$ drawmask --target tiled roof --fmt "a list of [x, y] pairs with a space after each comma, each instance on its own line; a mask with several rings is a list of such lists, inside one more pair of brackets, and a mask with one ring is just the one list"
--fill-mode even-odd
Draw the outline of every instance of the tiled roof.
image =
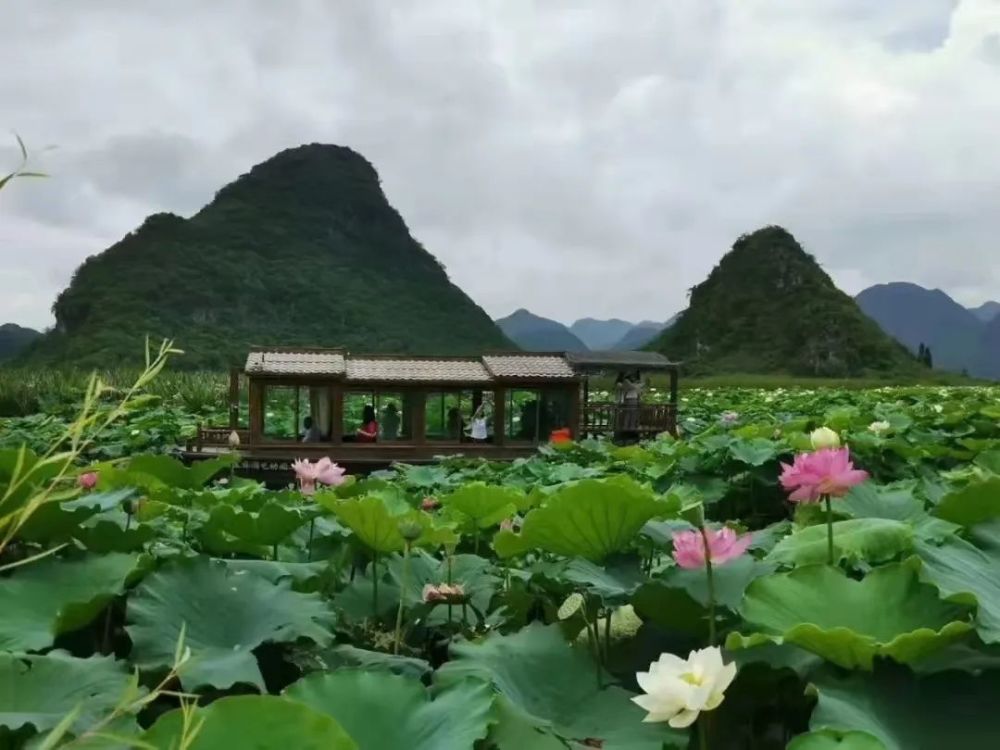
[[628, 369], [667, 370], [677, 366], [660, 353], [644, 351], [591, 351], [587, 352], [570, 352], [566, 353], [566, 359], [572, 367], [583, 370], [616, 369]]
[[346, 369], [344, 352], [329, 350], [298, 351], [276, 350], [259, 350], [249, 352], [246, 364], [245, 371], [252, 374], [297, 375], [343, 375]]
[[550, 379], [573, 378], [575, 374], [563, 355], [501, 354], [503, 355], [487, 355], [482, 358], [486, 367], [493, 376], [500, 379], [515, 378], [519, 379], [536, 378]]
[[422, 382], [491, 382], [491, 377], [481, 361], [472, 359], [465, 360], [453, 359], [430, 359], [418, 358], [410, 359], [349, 357], [346, 364], [346, 372], [348, 381], [399, 381]]

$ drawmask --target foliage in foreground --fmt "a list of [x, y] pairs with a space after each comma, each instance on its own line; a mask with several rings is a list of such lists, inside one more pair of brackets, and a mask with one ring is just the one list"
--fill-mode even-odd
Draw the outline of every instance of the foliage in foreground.
[[[98, 472], [97, 485], [43, 503], [18, 529], [0, 557], [7, 569], [0, 588], [0, 746], [206, 748], [257, 747], [543, 749], [597, 747], [635, 750], [696, 747], [699, 730], [644, 723], [636, 677], [664, 652], [685, 656], [714, 637], [738, 672], [707, 724], [710, 748], [935, 749], [952, 744], [987, 747], [1000, 729], [990, 709], [1000, 682], [1000, 541], [1000, 402], [996, 388], [796, 392], [689, 392], [683, 409], [685, 438], [620, 448], [597, 441], [546, 447], [534, 458], [503, 465], [452, 458], [434, 466], [404, 466], [307, 495], [295, 490], [271, 490], [230, 475], [228, 457], [187, 467], [168, 456], [137, 454], [72, 469]], [[817, 505], [789, 506], [778, 482], [781, 462], [810, 447], [809, 431], [826, 424], [850, 445], [853, 459], [873, 476], [831, 507], [835, 565], [829, 567], [825, 518]], [[714, 566], [711, 595], [704, 570], [679, 566], [672, 557], [674, 534], [695, 529], [703, 512], [709, 525], [752, 534], [748, 551]], [[9, 485], [18, 452], [0, 449], [0, 487]], [[39, 475], [29, 491], [45, 493], [49, 480]]]

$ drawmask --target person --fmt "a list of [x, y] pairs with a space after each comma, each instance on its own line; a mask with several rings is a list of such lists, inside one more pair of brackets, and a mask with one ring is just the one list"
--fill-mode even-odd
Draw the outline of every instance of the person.
[[314, 422], [313, 418], [310, 416], [306, 416], [303, 421], [303, 431], [301, 439], [303, 443], [321, 442], [322, 438], [322, 434], [319, 428]]
[[371, 405], [365, 405], [362, 415], [361, 426], [356, 430], [355, 437], [357, 442], [376, 442], [379, 428], [374, 407]]
[[485, 413], [486, 403], [484, 400], [477, 408], [472, 417], [468, 436], [475, 442], [485, 442], [488, 438], [488, 428], [487, 419]]
[[447, 433], [449, 438], [460, 441], [463, 430], [463, 422], [460, 411], [457, 407], [452, 407], [448, 410], [447, 417]]
[[639, 435], [639, 404], [641, 399], [642, 389], [641, 374], [637, 371], [633, 374], [623, 375], [621, 387], [623, 410], [622, 429], [624, 439], [637, 440]]
[[394, 402], [390, 402], [384, 409], [382, 423], [382, 439], [391, 441], [398, 440], [401, 421], [398, 408]]

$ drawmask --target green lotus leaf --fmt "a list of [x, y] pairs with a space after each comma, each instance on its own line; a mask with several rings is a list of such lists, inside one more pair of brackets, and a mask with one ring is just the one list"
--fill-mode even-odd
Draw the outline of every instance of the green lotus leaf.
[[[451, 562], [451, 582], [462, 585], [472, 605], [480, 612], [485, 612], [500, 585], [500, 580], [493, 572], [493, 564], [488, 560], [474, 554], [453, 555]], [[411, 554], [409, 575], [407, 580], [405, 604], [410, 607], [422, 604], [422, 589], [427, 584], [436, 585], [448, 581], [448, 563], [421, 551]], [[388, 561], [387, 567], [393, 585], [391, 601], [394, 610], [399, 602], [399, 590], [403, 583], [403, 560], [401, 556], [395, 556]], [[426, 623], [433, 625], [447, 621], [447, 607], [436, 607], [423, 618]], [[390, 590], [385, 593], [388, 599]]]
[[965, 540], [951, 536], [939, 545], [918, 541], [917, 552], [922, 562], [921, 579], [939, 588], [942, 595], [953, 601], [965, 604], [978, 605], [975, 620], [977, 632], [985, 643], [1000, 643], [1000, 554], [996, 551], [984, 551]]
[[298, 590], [307, 589], [321, 579], [330, 570], [327, 561], [307, 562], [286, 562], [267, 560], [224, 560], [218, 560], [236, 574], [243, 571], [256, 575], [273, 584], [285, 579], [293, 581], [293, 588]]
[[352, 667], [369, 671], [384, 671], [420, 680], [434, 671], [429, 662], [422, 659], [363, 649], [347, 644], [342, 644], [313, 653], [313, 658], [317, 661], [319, 670], [331, 671], [345, 667]]
[[178, 641], [184, 628], [184, 643], [191, 651], [191, 659], [179, 676], [186, 690], [207, 685], [224, 689], [239, 682], [264, 687], [253, 649], [265, 642], [291, 642], [303, 637], [323, 646], [333, 638], [328, 628], [334, 616], [319, 595], [293, 592], [285, 581], [274, 584], [248, 572], [232, 571], [222, 564], [200, 557], [176, 561], [146, 579], [129, 600], [127, 630], [133, 643], [132, 660], [142, 668], [163, 668], [172, 664]]
[[940, 501], [934, 511], [939, 518], [968, 527], [1000, 516], [1000, 475], [973, 482], [960, 489], [948, 493]]
[[394, 512], [381, 497], [369, 495], [361, 498], [338, 500], [331, 506], [339, 521], [353, 532], [361, 542], [374, 551], [385, 554], [402, 551], [406, 545], [399, 529], [401, 522], [419, 524], [424, 531], [414, 544], [418, 546], [434, 547], [457, 542], [457, 536], [450, 527], [437, 524], [428, 514], [413, 510], [406, 506], [402, 512]]
[[624, 476], [600, 480], [590, 479], [562, 488], [551, 495], [544, 505], [529, 512], [525, 518], [521, 531], [522, 543], [567, 557], [582, 557], [598, 563], [611, 554], [627, 549], [644, 524], [652, 517], [678, 511], [673, 506], [658, 500], [652, 491]]
[[994, 450], [990, 451], [985, 451], [976, 456], [974, 463], [979, 466], [996, 475], [1000, 475], [1000, 450]]
[[126, 554], [109, 554], [75, 560], [48, 558], [17, 569], [0, 586], [0, 651], [36, 651], [52, 646], [56, 636], [79, 628], [89, 623], [116, 595], [120, 594], [136, 573], [140, 557]]
[[[315, 711], [301, 703], [274, 696], [241, 695], [221, 698], [207, 706], [195, 709], [191, 722], [199, 728], [192, 742], [182, 746], [187, 750], [249, 750], [254, 747], [264, 750], [359, 750], [358, 746], [332, 716]], [[180, 709], [162, 715], [141, 739], [158, 750], [175, 750], [181, 746], [184, 722]]]
[[628, 559], [620, 561], [612, 565], [601, 566], [582, 558], [574, 558], [566, 563], [559, 575], [561, 579], [566, 580], [600, 597], [607, 603], [622, 603], [648, 580], [640, 569], [637, 561]]
[[885, 745], [870, 734], [863, 732], [837, 732], [829, 730], [822, 730], [797, 736], [787, 745], [787, 750], [886, 750]]
[[758, 628], [760, 632], [747, 636], [731, 633], [726, 644], [729, 649], [750, 647], [770, 642], [794, 644], [843, 667], [871, 669], [874, 656], [889, 657], [901, 663], [915, 662], [959, 639], [970, 630], [967, 607], [940, 601], [934, 588], [918, 581], [916, 560], [877, 568], [860, 581], [852, 579], [840, 570], [823, 565], [803, 567], [786, 574], [776, 574], [757, 579], [748, 587], [740, 612], [748, 624]]
[[992, 672], [976, 678], [958, 671], [917, 678], [904, 669], [877, 669], [873, 675], [854, 675], [842, 680], [830, 672], [813, 678], [811, 689], [818, 696], [818, 703], [810, 719], [810, 729], [843, 732], [863, 732], [876, 738], [886, 750], [936, 750], [948, 748], [994, 748], [997, 740], [996, 697], [1000, 692], [1000, 673]]
[[[747, 554], [725, 563], [713, 565], [713, 580], [716, 603], [735, 611], [742, 600], [747, 586], [755, 579], [774, 572], [775, 567], [773, 563], [755, 560]], [[675, 566], [664, 571], [659, 579], [666, 587], [676, 587], [685, 590], [693, 599], [704, 607], [708, 606], [709, 601], [706, 571], [702, 569], [686, 569]]]
[[47, 502], [42, 504], [19, 530], [17, 535], [22, 539], [37, 542], [64, 541], [71, 538], [81, 523], [93, 516], [103, 512], [120, 509], [122, 503], [134, 496], [137, 491], [133, 488], [124, 488], [113, 491], [89, 493], [77, 498], [63, 502]]
[[76, 708], [80, 711], [70, 727], [71, 733], [89, 728], [111, 712], [132, 682], [131, 676], [123, 663], [115, 661], [112, 657], [93, 656], [86, 659], [75, 658], [62, 651], [54, 651], [44, 655], [25, 655], [0, 653], [0, 726], [13, 730], [31, 725], [37, 733], [49, 730], [56, 726]]
[[852, 488], [846, 497], [839, 501], [834, 501], [833, 509], [836, 513], [845, 514], [853, 518], [882, 518], [914, 523], [927, 515], [923, 502], [914, 495], [912, 490], [905, 486], [881, 486], [873, 482], [866, 482]]
[[494, 693], [487, 683], [476, 680], [465, 680], [437, 693], [432, 701], [429, 691], [419, 680], [382, 671], [341, 670], [336, 672], [310, 675], [290, 686], [285, 692], [285, 696], [336, 719], [357, 743], [360, 749], [403, 748], [410, 750], [467, 750], [487, 735]]
[[[59, 474], [66, 462], [65, 456], [54, 456], [48, 459], [40, 458], [23, 444], [19, 449], [0, 449], [0, 518], [17, 511], [33, 496], [37, 488], [44, 485]], [[18, 486], [12, 490], [10, 486], [17, 474]]]
[[566, 750], [566, 744], [552, 733], [539, 729], [502, 695], [497, 695], [494, 704], [494, 723], [489, 736], [489, 742], [499, 750]]
[[138, 552], [158, 535], [152, 525], [137, 522], [134, 518], [130, 520], [126, 512], [118, 508], [91, 517], [82, 522], [73, 532], [73, 537], [88, 550], [95, 553], [118, 552]]
[[739, 439], [729, 446], [729, 454], [735, 459], [750, 466], [758, 467], [778, 457], [777, 444], [772, 440], [761, 438], [757, 438], [750, 440]]
[[523, 537], [520, 533], [509, 530], [501, 530], [493, 537], [492, 546], [497, 555], [501, 559], [507, 559], [526, 554], [534, 549], [533, 545]]
[[509, 487], [487, 485], [481, 482], [475, 482], [464, 485], [452, 493], [441, 497], [441, 505], [450, 512], [457, 513], [461, 518], [466, 519], [473, 529], [487, 529], [516, 514], [518, 509], [525, 501], [523, 492]]
[[[863, 518], [833, 522], [835, 560], [852, 564], [862, 561], [872, 563], [882, 562], [896, 558], [905, 553], [912, 551], [914, 532], [910, 525], [896, 520], [877, 518]], [[787, 565], [805, 565], [823, 562], [828, 559], [828, 527], [824, 524], [807, 527], [782, 539], [767, 556], [767, 561]]]
[[118, 487], [133, 486], [149, 489], [163, 486], [180, 489], [195, 490], [202, 488], [213, 477], [238, 462], [239, 458], [235, 453], [195, 462], [187, 467], [182, 461], [167, 455], [142, 454], [131, 457], [124, 469], [114, 469], [102, 470], [101, 475], [102, 482]]
[[219, 504], [212, 508], [205, 527], [213, 532], [228, 534], [242, 541], [255, 545], [272, 546], [278, 544], [306, 522], [307, 518], [297, 509], [288, 507], [272, 501], [262, 505], [258, 511], [249, 511], [224, 504]]
[[[434, 683], [444, 687], [461, 685], [469, 678], [491, 682], [523, 720], [538, 730], [578, 743], [600, 741], [604, 750], [660, 750], [664, 747], [678, 748], [687, 746], [687, 734], [664, 726], [642, 723], [645, 713], [630, 700], [632, 694], [616, 686], [597, 688], [595, 664], [583, 651], [569, 645], [558, 627], [534, 623], [511, 635], [495, 633], [476, 643], [456, 643], [451, 647], [452, 659], [437, 671]], [[601, 678], [606, 685], [609, 680], [606, 675]]]

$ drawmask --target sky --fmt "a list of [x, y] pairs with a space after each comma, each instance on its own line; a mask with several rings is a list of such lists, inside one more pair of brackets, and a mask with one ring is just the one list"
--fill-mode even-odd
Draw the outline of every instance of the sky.
[[11, 183], [0, 194], [0, 320], [41, 328], [52, 324], [51, 305], [80, 262], [108, 247], [156, 211], [192, 215], [222, 186], [279, 150], [308, 142], [337, 143], [360, 151], [378, 169], [388, 200], [401, 212], [413, 235], [444, 263], [453, 281], [496, 318], [521, 307], [567, 322], [582, 316], [664, 320], [686, 306], [687, 290], [704, 278], [739, 235], [771, 223], [787, 227], [849, 294], [875, 283], [901, 280], [942, 288], [966, 306], [1000, 298], [1000, 0], [535, 0], [330, 0], [130, 0], [0, 0], [5, 34], [0, 50], [0, 175], [17, 166], [16, 131], [31, 150], [31, 164], [50, 178]]

